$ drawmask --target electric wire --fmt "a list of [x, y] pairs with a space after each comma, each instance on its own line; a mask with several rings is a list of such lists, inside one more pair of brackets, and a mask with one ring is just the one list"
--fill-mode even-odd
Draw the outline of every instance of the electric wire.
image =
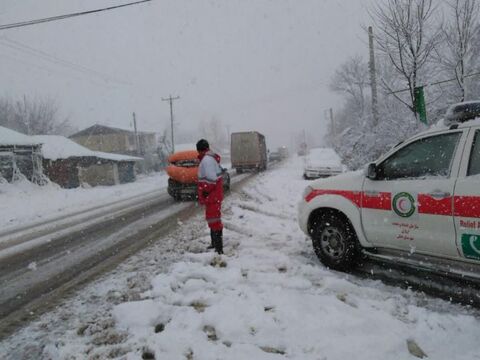
[[92, 75], [98, 77], [107, 82], [113, 82], [124, 85], [131, 85], [131, 83], [111, 76], [89, 68], [58, 57], [41, 50], [36, 49], [27, 45], [11, 39], [7, 38], [4, 36], [0, 36], [0, 45], [31, 55], [36, 56], [46, 61], [48, 61], [54, 64], [63, 66], [76, 71], [83, 73], [87, 75]]
[[67, 19], [69, 18], [92, 14], [102, 12], [108, 11], [130, 6], [137, 5], [148, 2], [153, 0], [141, 0], [133, 2], [119, 5], [102, 8], [91, 10], [72, 13], [33, 20], [19, 22], [1, 25], [0, 26], [0, 30], [4, 30], [9, 29], [34, 25], [49, 22]]

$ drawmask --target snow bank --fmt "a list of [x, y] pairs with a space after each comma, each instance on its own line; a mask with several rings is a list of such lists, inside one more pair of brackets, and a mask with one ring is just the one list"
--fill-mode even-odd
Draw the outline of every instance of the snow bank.
[[167, 176], [164, 172], [146, 176], [139, 176], [136, 182], [107, 187], [101, 186], [89, 188], [63, 189], [53, 183], [43, 186], [39, 186], [25, 180], [17, 183], [0, 183], [0, 230], [5, 231], [16, 226], [25, 226], [31, 223], [35, 223], [76, 212], [96, 206], [108, 203], [128, 197], [161, 189], [167, 187]]

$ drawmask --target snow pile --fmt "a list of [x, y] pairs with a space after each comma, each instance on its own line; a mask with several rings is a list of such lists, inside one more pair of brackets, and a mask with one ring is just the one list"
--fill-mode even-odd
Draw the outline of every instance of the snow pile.
[[44, 186], [39, 186], [26, 180], [14, 183], [0, 183], [0, 228], [2, 232], [17, 226], [24, 226], [73, 213], [93, 207], [129, 197], [161, 189], [167, 187], [167, 176], [164, 172], [146, 176], [140, 176], [136, 182], [114, 186], [99, 186], [92, 188], [63, 189], [54, 183], [50, 183]]

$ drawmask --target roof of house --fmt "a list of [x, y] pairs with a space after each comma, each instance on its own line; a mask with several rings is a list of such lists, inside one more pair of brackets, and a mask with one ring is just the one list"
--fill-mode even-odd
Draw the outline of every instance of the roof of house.
[[101, 159], [116, 161], [133, 161], [142, 160], [141, 158], [118, 154], [104, 153], [105, 152], [93, 151], [80, 145], [66, 137], [53, 135], [37, 135], [32, 137], [36, 142], [43, 144], [42, 149], [42, 154], [45, 159], [52, 160], [66, 159], [76, 157], [95, 157]]
[[10, 129], [0, 126], [0, 145], [21, 146], [28, 146], [39, 145], [40, 143], [36, 141], [31, 137]]
[[[107, 126], [99, 124], [94, 124], [96, 125], [91, 126], [76, 133], [69, 137], [72, 138], [83, 136], [101, 135], [114, 134], [129, 134], [134, 135], [134, 129], [127, 129], [116, 127]], [[154, 132], [150, 132], [138, 131], [138, 134], [155, 134]]]
[[143, 160], [143, 158], [113, 153], [109, 153], [97, 151], [95, 151], [96, 156], [99, 158], [116, 161], [136, 161]]
[[54, 160], [62, 159], [66, 159], [70, 157], [84, 157], [93, 156], [93, 151], [86, 148], [63, 136], [49, 135], [37, 135], [31, 137], [43, 145], [42, 148], [42, 154], [45, 159]]

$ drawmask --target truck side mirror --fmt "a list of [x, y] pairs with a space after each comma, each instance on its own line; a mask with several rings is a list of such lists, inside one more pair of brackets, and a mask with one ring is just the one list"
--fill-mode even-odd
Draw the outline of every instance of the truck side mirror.
[[366, 175], [367, 178], [371, 180], [376, 180], [377, 178], [377, 167], [375, 163], [370, 163], [367, 168]]

